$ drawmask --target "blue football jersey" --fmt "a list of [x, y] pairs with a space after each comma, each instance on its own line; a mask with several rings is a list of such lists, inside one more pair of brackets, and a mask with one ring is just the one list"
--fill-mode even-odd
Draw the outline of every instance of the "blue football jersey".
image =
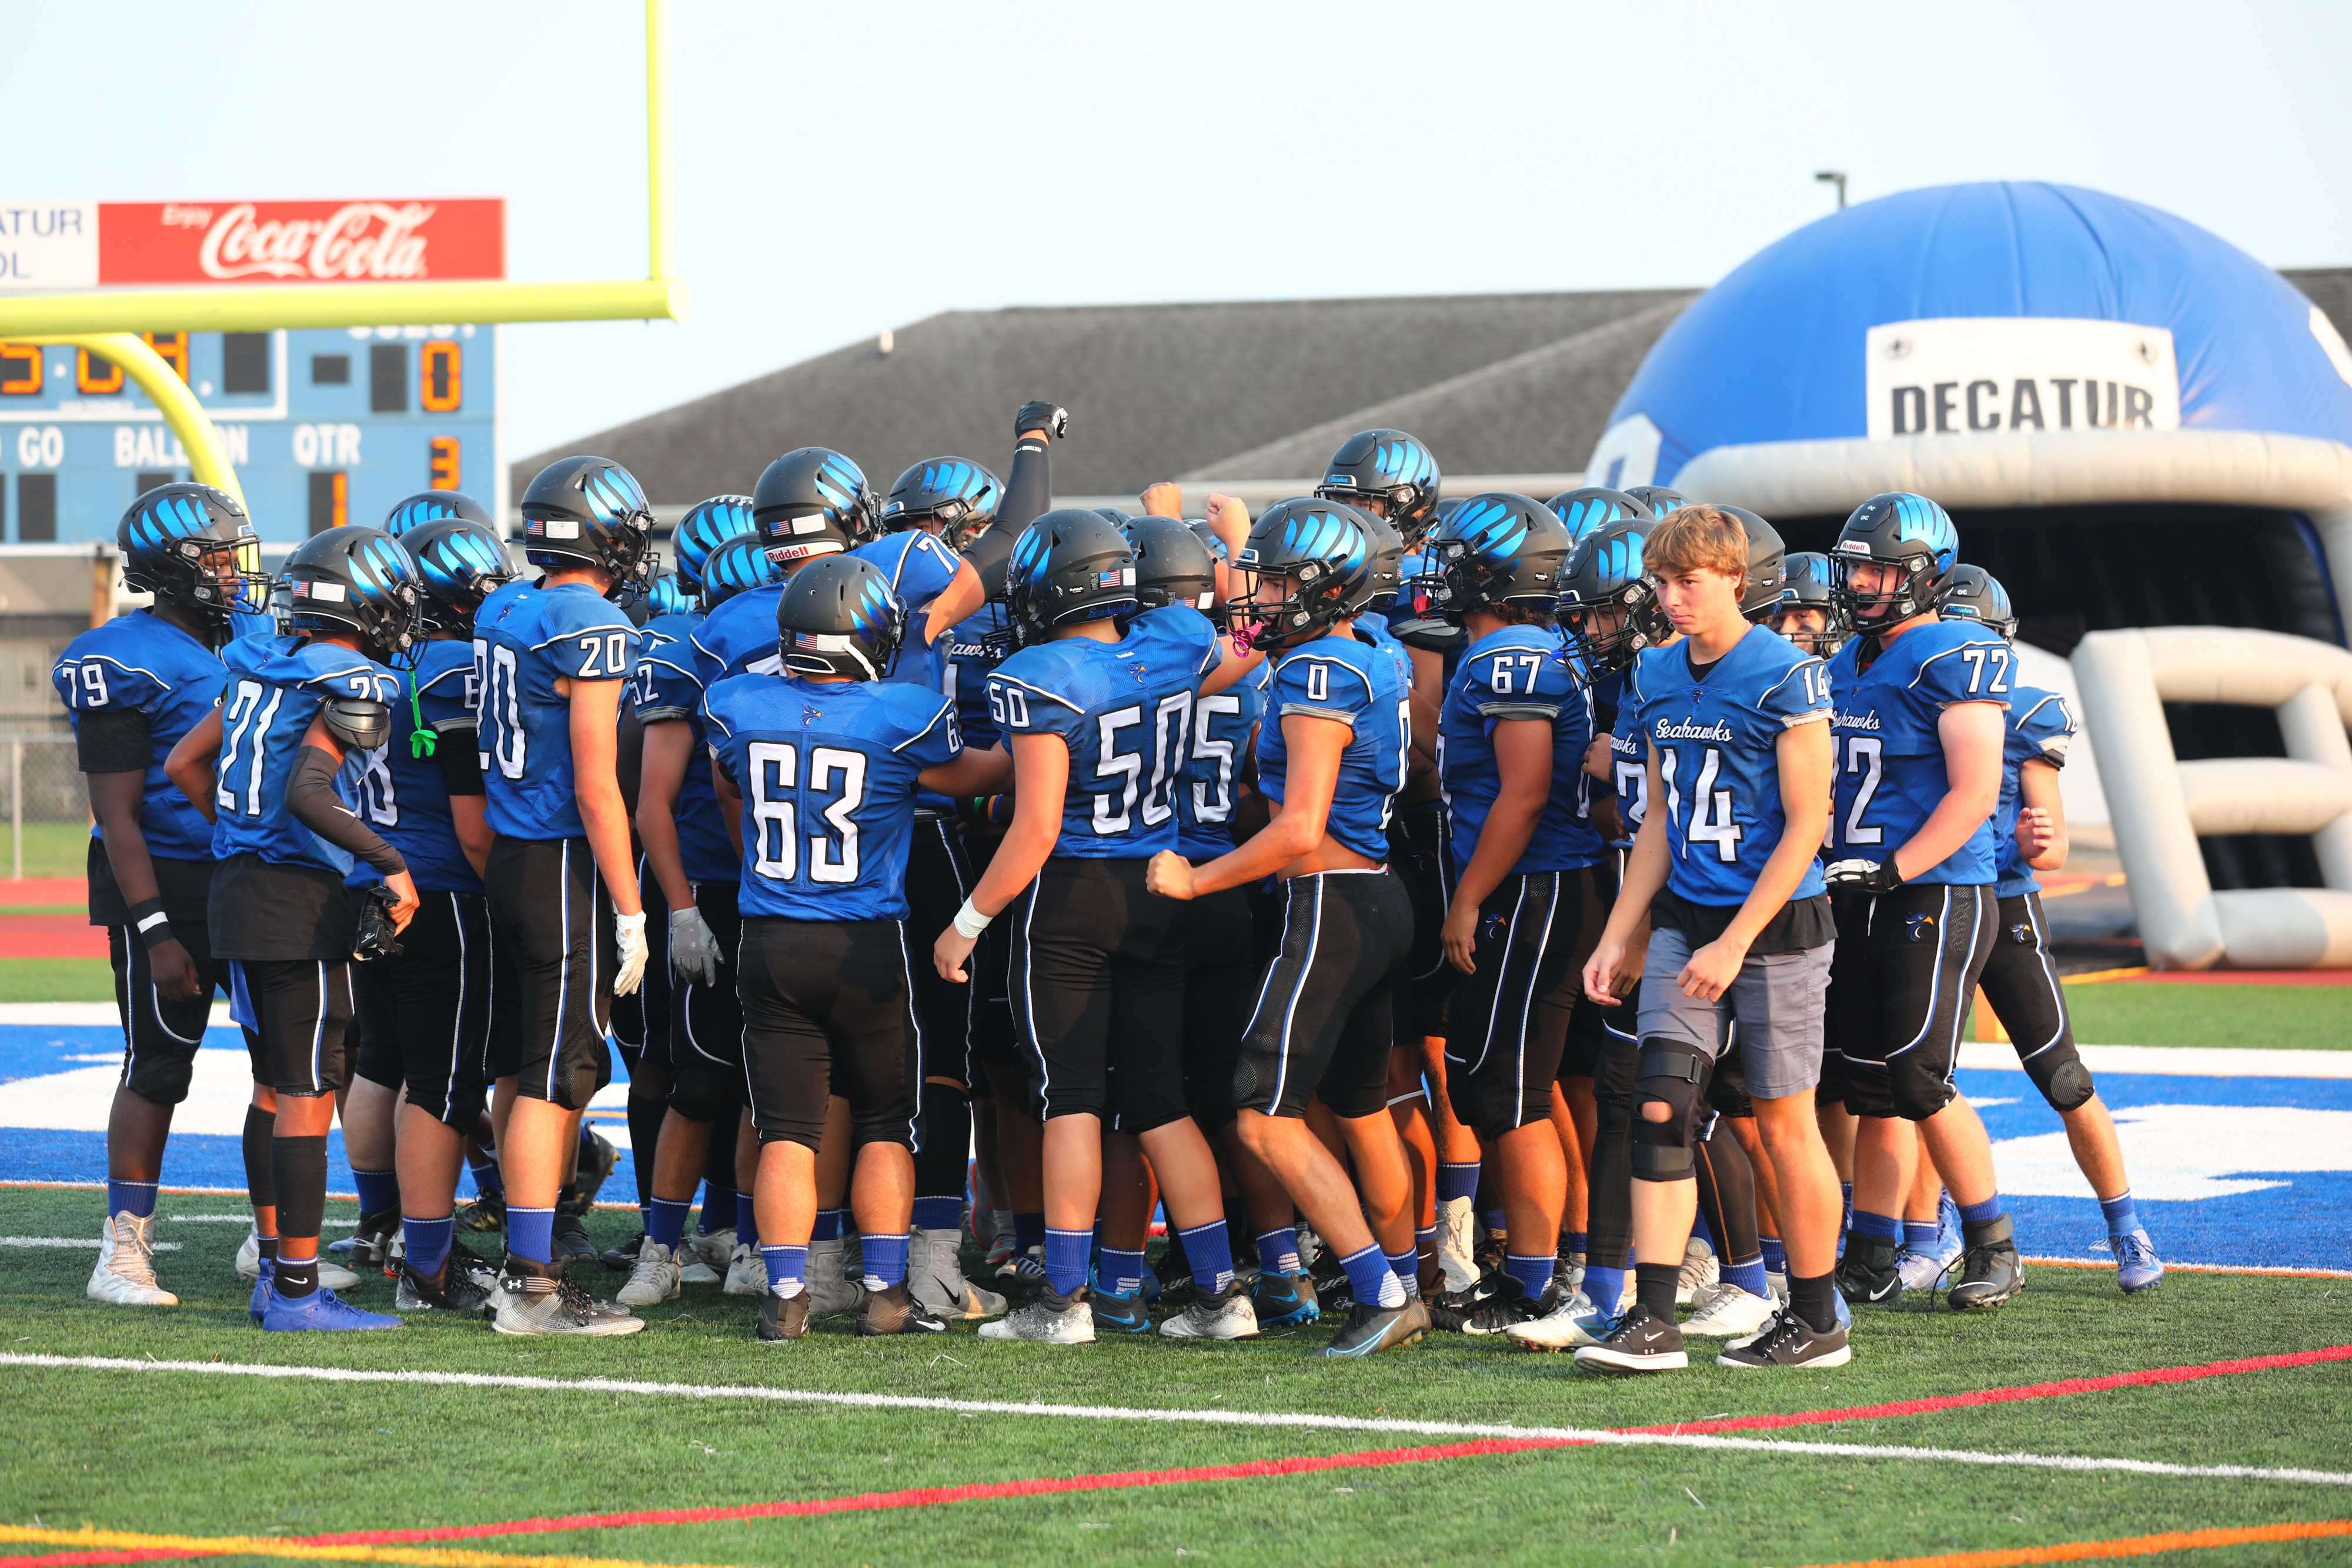
[[772, 584], [736, 594], [702, 619], [690, 636], [696, 674], [707, 693], [724, 679], [746, 673], [774, 674], [782, 673], [776, 616], [785, 584]]
[[692, 746], [672, 809], [685, 876], [696, 883], [732, 883], [740, 874], [739, 856], [728, 837], [709, 771], [707, 728], [701, 713], [705, 696], [690, 643], [667, 642], [641, 654], [635, 695], [637, 714], [644, 722], [682, 721], [691, 727]]
[[956, 627], [943, 643], [942, 692], [956, 704], [959, 726], [966, 747], [983, 750], [995, 747], [1003, 735], [990, 711], [986, 680], [999, 662], [985, 639], [1003, 630], [1005, 614], [999, 605], [987, 605]]
[[1553, 761], [1549, 800], [1535, 831], [1511, 875], [1576, 869], [1599, 863], [1604, 845], [1591, 822], [1583, 754], [1593, 734], [1591, 694], [1571, 654], [1556, 632], [1538, 626], [1505, 626], [1465, 647], [1447, 685], [1440, 716], [1438, 759], [1441, 789], [1448, 809], [1452, 855], [1456, 867], [1467, 866], [1501, 783], [1493, 741], [1496, 726], [1507, 719], [1542, 720], [1553, 727]]
[[2021, 768], [2028, 761], [2040, 761], [2062, 769], [2078, 726], [2063, 698], [2056, 694], [2020, 685], [2011, 692], [2001, 791], [1992, 821], [2000, 859], [1995, 895], [2004, 898], [2039, 890], [2039, 881], [2014, 836], [2021, 804]]
[[741, 915], [828, 921], [902, 920], [909, 915], [905, 885], [919, 773], [953, 759], [960, 749], [952, 706], [940, 695], [899, 683], [814, 681], [752, 674], [726, 679], [709, 690], [704, 709], [712, 745], [741, 791], [743, 847], [739, 900]]
[[[1884, 860], [1909, 840], [1949, 789], [1946, 760], [1937, 724], [1944, 707], [1979, 700], [2007, 706], [2012, 685], [2014, 653], [2000, 638], [1968, 622], [1940, 621], [1919, 625], [1897, 637], [1865, 670], [1860, 667], [1859, 653], [1872, 640], [1855, 637], [1835, 654], [1829, 667], [1835, 702], [1833, 736], [1837, 747], [1829, 858]], [[1980, 885], [1995, 882], [1998, 859], [1990, 817], [1939, 865], [1910, 871], [1907, 882]]]
[[1612, 735], [1612, 780], [1624, 832], [1614, 847], [1629, 847], [1646, 817], [1648, 796], [1646, 764], [1647, 746], [1642, 736], [1639, 712], [1629, 703], [1620, 705], [1616, 724]]
[[488, 823], [499, 834], [526, 841], [583, 837], [570, 736], [570, 702], [557, 694], [555, 681], [634, 680], [638, 634], [624, 614], [584, 583], [548, 589], [519, 580], [494, 591], [476, 612], [473, 647], [481, 706], [478, 747], [483, 760]]
[[1286, 775], [1286, 741], [1280, 727], [1284, 718], [1296, 714], [1349, 724], [1353, 733], [1345, 748], [1326, 828], [1327, 835], [1357, 853], [1384, 864], [1390, 852], [1386, 831], [1395, 796], [1404, 783], [1411, 742], [1409, 687], [1390, 651], [1366, 634], [1316, 637], [1279, 654], [1268, 686], [1257, 747], [1260, 789], [1270, 800], [1283, 801]]
[[[394, 704], [401, 696], [401, 677], [351, 649], [290, 636], [253, 636], [230, 643], [222, 652], [226, 675], [211, 852], [217, 860], [249, 852], [271, 863], [314, 866], [344, 876], [353, 863], [350, 853], [319, 838], [287, 810], [283, 797], [303, 740], [324, 701], [331, 697], [361, 697]], [[348, 754], [336, 780], [337, 792], [354, 811], [368, 818], [357, 784], [368, 766], [368, 754]]]
[[[1698, 683], [1693, 680], [1687, 643], [1643, 651], [1631, 669], [1622, 701], [1642, 743], [1658, 752], [1663, 799], [1654, 802], [1665, 811], [1670, 886], [1678, 896], [1696, 904], [1722, 906], [1744, 904], [1787, 825], [1779, 784], [1777, 737], [1794, 726], [1830, 719], [1832, 706], [1828, 672], [1822, 663], [1762, 626], [1753, 626]], [[1810, 859], [1791, 901], [1815, 897], [1825, 890], [1819, 862]]]
[[175, 625], [143, 609], [120, 615], [73, 638], [53, 667], [52, 682], [77, 732], [84, 716], [95, 713], [142, 712], [147, 716], [151, 748], [142, 785], [140, 826], [151, 853], [173, 859], [202, 861], [211, 858], [212, 825], [165, 775], [163, 767], [173, 747], [218, 704], [226, 676], [220, 655]]
[[1253, 737], [1262, 719], [1273, 669], [1264, 663], [1222, 692], [1195, 699], [1192, 738], [1179, 797], [1180, 816], [1179, 853], [1196, 863], [1216, 858], [1234, 847], [1232, 829], [1242, 774], [1248, 761]]
[[906, 641], [888, 681], [942, 690], [949, 636], [926, 648], [921, 641], [932, 602], [954, 582], [962, 560], [935, 536], [919, 529], [907, 529], [887, 536], [848, 552], [877, 567], [907, 608]]
[[991, 714], [1006, 735], [1055, 734], [1071, 752], [1062, 828], [1054, 853], [1082, 858], [1138, 859], [1179, 848], [1178, 807], [1189, 751], [1192, 704], [1201, 676], [1217, 664], [1217, 636], [1206, 618], [1189, 606], [1167, 606], [1137, 615], [1117, 643], [1076, 636], [1021, 649], [988, 676]]
[[[458, 842], [437, 750], [438, 746], [458, 747], [474, 756], [478, 701], [470, 641], [437, 640], [423, 643], [415, 668], [394, 673], [400, 685], [393, 702], [392, 737], [385, 746], [362, 755], [362, 769], [354, 782], [354, 810], [402, 854], [418, 892], [482, 893], [483, 886]], [[412, 738], [420, 728], [436, 734], [436, 752], [419, 758]], [[348, 880], [357, 885], [382, 880], [365, 862], [353, 862]]]

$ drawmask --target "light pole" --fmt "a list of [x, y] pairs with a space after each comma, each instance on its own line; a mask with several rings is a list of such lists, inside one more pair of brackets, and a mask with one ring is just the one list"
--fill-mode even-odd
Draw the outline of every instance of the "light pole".
[[1844, 171], [1824, 170], [1816, 172], [1814, 177], [1817, 182], [1833, 183], [1836, 189], [1838, 208], [1843, 211], [1846, 205], [1846, 190], [1848, 175]]

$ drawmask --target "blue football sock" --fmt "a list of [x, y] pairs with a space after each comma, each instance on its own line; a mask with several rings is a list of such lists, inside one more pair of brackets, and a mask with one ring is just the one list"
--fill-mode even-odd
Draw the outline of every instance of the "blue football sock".
[[420, 1276], [429, 1278], [438, 1274], [451, 1252], [454, 1231], [454, 1215], [444, 1215], [436, 1218], [420, 1218], [404, 1215], [402, 1220], [406, 1265]]
[[1107, 1248], [1101, 1250], [1098, 1276], [1106, 1290], [1121, 1296], [1132, 1296], [1140, 1290], [1145, 1264], [1145, 1255], [1143, 1249], [1129, 1250]]
[[1568, 1231], [1563, 1233], [1562, 1240], [1567, 1251], [1572, 1254], [1583, 1255], [1588, 1249], [1588, 1231]]
[[2106, 1220], [2109, 1235], [2125, 1235], [2139, 1228], [2132, 1194], [2128, 1189], [2116, 1198], [2100, 1200], [2100, 1206]]
[[151, 1218], [156, 1207], [159, 1186], [156, 1183], [124, 1181], [108, 1178], [108, 1216], [127, 1212], [136, 1218]]
[[1623, 1289], [1625, 1271], [1622, 1267], [1588, 1264], [1581, 1288], [1591, 1305], [1604, 1314], [1614, 1317]]
[[866, 1282], [869, 1290], [883, 1290], [906, 1280], [909, 1237], [906, 1234], [868, 1234], [860, 1232], [860, 1239]]
[[1901, 1221], [1894, 1217], [1856, 1209], [1853, 1214], [1850, 1226], [1851, 1235], [1860, 1239], [1898, 1244], [1902, 1238]]
[[1769, 1289], [1763, 1262], [1760, 1258], [1743, 1263], [1720, 1265], [1719, 1278], [1724, 1281], [1759, 1297], [1769, 1297]]
[[1417, 1249], [1399, 1253], [1383, 1253], [1390, 1269], [1409, 1299], [1419, 1294], [1419, 1259]]
[[756, 1249], [758, 1245], [758, 1231], [754, 1197], [753, 1193], [739, 1191], [736, 1203], [736, 1225], [738, 1244], [751, 1246]]
[[1710, 1250], [1719, 1255], [1722, 1249], [1706, 1220], [1704, 1209], [1695, 1210], [1691, 1233], [1692, 1238], [1706, 1242]]
[[820, 1207], [815, 1211], [811, 1238], [812, 1243], [833, 1241], [840, 1239], [842, 1213], [840, 1209]]
[[1923, 1254], [1932, 1253], [1935, 1248], [1939, 1227], [1933, 1221], [1923, 1223], [1910, 1221], [1906, 1218], [1903, 1223], [1903, 1245], [1906, 1249]]
[[1551, 1278], [1555, 1266], [1555, 1258], [1552, 1254], [1536, 1255], [1506, 1254], [1505, 1271], [1520, 1283], [1527, 1298], [1531, 1300], [1541, 1294]]
[[953, 1230], [961, 1228], [963, 1211], [962, 1200], [956, 1197], [935, 1197], [915, 1198], [912, 1210], [912, 1224], [917, 1228], [928, 1230]]
[[1769, 1271], [1787, 1275], [1787, 1262], [1784, 1246], [1780, 1238], [1772, 1236], [1759, 1238], [1763, 1263]]
[[700, 1234], [708, 1235], [728, 1228], [733, 1224], [738, 1193], [730, 1186], [719, 1186], [706, 1181], [703, 1200], [697, 1228]]
[[509, 1205], [507, 1213], [507, 1249], [518, 1257], [544, 1264], [552, 1260], [551, 1235], [554, 1215], [554, 1207], [524, 1207]]
[[1196, 1281], [1209, 1293], [1223, 1291], [1233, 1281], [1234, 1272], [1226, 1222], [1221, 1218], [1202, 1225], [1181, 1230], [1187, 1260], [1192, 1263]]
[[502, 1179], [494, 1156], [478, 1161], [468, 1159], [468, 1169], [473, 1177], [478, 1195], [485, 1197], [502, 1197], [504, 1192]]
[[690, 1200], [666, 1199], [656, 1196], [652, 1201], [652, 1210], [647, 1228], [648, 1239], [674, 1250], [679, 1246], [691, 1204]]
[[1440, 1163], [1437, 1168], [1435, 1195], [1439, 1203], [1475, 1197], [1481, 1173], [1481, 1161], [1464, 1163]]
[[1477, 1211], [1475, 1217], [1479, 1224], [1490, 1234], [1503, 1235], [1507, 1228], [1505, 1211], [1499, 1208]]
[[1355, 1299], [1360, 1302], [1384, 1308], [1402, 1307], [1405, 1299], [1402, 1287], [1376, 1242], [1369, 1245], [1340, 1260], [1349, 1276]]
[[1286, 1274], [1297, 1271], [1299, 1265], [1297, 1228], [1291, 1225], [1258, 1234], [1255, 1239], [1262, 1271], [1271, 1274]]
[[761, 1244], [760, 1251], [767, 1270], [770, 1291], [780, 1297], [788, 1298], [800, 1292], [803, 1287], [803, 1278], [808, 1249], [805, 1245], [777, 1244], [772, 1245]]
[[1040, 1248], [1045, 1244], [1046, 1228], [1045, 1215], [1041, 1212], [1031, 1213], [1016, 1211], [1013, 1217], [1014, 1250], [1017, 1256], [1027, 1256], [1033, 1249]]
[[1995, 1192], [1980, 1203], [1958, 1205], [1963, 1224], [1983, 1224], [2000, 1218], [2002, 1212], [1999, 1194]]
[[1044, 1232], [1045, 1265], [1049, 1287], [1057, 1294], [1066, 1297], [1084, 1284], [1092, 1230], [1059, 1229], [1048, 1227]]
[[360, 1208], [363, 1214], [375, 1214], [396, 1208], [400, 1201], [396, 1175], [391, 1170], [363, 1170], [354, 1166], [352, 1171]]

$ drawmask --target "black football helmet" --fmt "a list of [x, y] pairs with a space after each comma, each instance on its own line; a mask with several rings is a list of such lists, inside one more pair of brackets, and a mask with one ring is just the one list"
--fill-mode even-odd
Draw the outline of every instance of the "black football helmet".
[[880, 528], [893, 531], [910, 528], [935, 528], [944, 542], [960, 553], [992, 522], [1004, 496], [1004, 485], [987, 468], [964, 457], [944, 456], [928, 459], [908, 467], [898, 476], [880, 511]]
[[1974, 620], [2006, 641], [2014, 641], [2018, 621], [2004, 586], [1983, 569], [1968, 562], [1954, 565], [1946, 580], [1938, 613], [1945, 620]]
[[[1353, 507], [1322, 498], [1297, 497], [1276, 502], [1257, 518], [1233, 567], [1248, 575], [1244, 591], [1233, 601], [1236, 644], [1287, 648], [1356, 613], [1369, 597], [1374, 578], [1372, 541], [1362, 514]], [[1272, 576], [1289, 580], [1289, 592], [1279, 599], [1265, 597], [1265, 585]]]
[[1778, 605], [1786, 577], [1786, 549], [1781, 537], [1768, 521], [1749, 509], [1733, 506], [1721, 506], [1717, 508], [1739, 521], [1748, 539], [1748, 559], [1740, 602], [1742, 612], [1751, 622], [1762, 622]]
[[791, 451], [771, 463], [760, 476], [753, 494], [753, 519], [772, 558], [793, 563], [823, 555], [845, 552], [876, 533], [879, 504], [856, 464], [831, 447], [809, 446]]
[[454, 490], [428, 490], [405, 497], [389, 510], [382, 529], [396, 538], [430, 522], [451, 517], [465, 518], [498, 532], [497, 520], [486, 507], [467, 494]]
[[1377, 502], [1409, 549], [1416, 545], [1433, 522], [1443, 476], [1433, 454], [1423, 442], [1401, 430], [1380, 428], [1358, 433], [1343, 442], [1327, 466], [1327, 475], [1315, 490], [1316, 498], [1341, 501], [1369, 512], [1376, 509], [1367, 503]]
[[744, 535], [726, 541], [705, 559], [700, 591], [700, 609], [707, 614], [739, 593], [783, 582], [789, 575], [783, 563], [777, 561], [756, 535]]
[[1468, 612], [1507, 603], [1549, 613], [1554, 611], [1570, 544], [1565, 525], [1546, 505], [1517, 493], [1491, 492], [1470, 497], [1433, 529], [1425, 542], [1427, 598], [1446, 622], [1459, 626]]
[[1674, 633], [1643, 561], [1645, 539], [1656, 525], [1647, 517], [1637, 517], [1601, 526], [1578, 544], [1567, 562], [1558, 609], [1561, 624], [1577, 641], [1590, 671], [1596, 676], [1627, 668], [1641, 651], [1670, 641]]
[[854, 681], [886, 679], [893, 671], [907, 631], [908, 611], [879, 568], [860, 558], [842, 556], [814, 561], [793, 574], [778, 603], [779, 653], [783, 668], [795, 674], [845, 677]]
[[1006, 602], [1014, 647], [1043, 642], [1057, 628], [1087, 621], [1129, 616], [1139, 611], [1135, 550], [1120, 529], [1092, 509], [1060, 508], [1045, 513], [1030, 524], [1014, 545], [1006, 568]]
[[641, 486], [626, 468], [599, 456], [562, 458], [541, 471], [527, 488], [520, 506], [524, 519], [526, 559], [531, 564], [551, 569], [601, 568], [614, 579], [608, 598], [621, 599], [643, 594], [643, 587], [659, 569], [658, 554], [649, 547], [654, 518]]
[[729, 539], [760, 531], [752, 514], [752, 497], [738, 494], [711, 497], [692, 506], [681, 517], [671, 540], [676, 571], [688, 598], [699, 592], [703, 563], [714, 549]]
[[1688, 498], [1678, 492], [1664, 486], [1646, 485], [1628, 487], [1624, 493], [1643, 506], [1654, 518], [1661, 521], [1675, 508], [1691, 503]]
[[[1870, 634], [1937, 608], [1945, 577], [1958, 562], [1958, 531], [1943, 507], [1925, 497], [1900, 492], [1881, 494], [1864, 502], [1849, 517], [1830, 555], [1832, 597], [1856, 634]], [[1870, 563], [1895, 567], [1898, 575], [1895, 587], [1868, 595], [1852, 587], [1853, 569]]]
[[207, 485], [183, 482], [165, 485], [140, 495], [120, 519], [116, 537], [127, 588], [194, 612], [217, 632], [226, 632], [238, 612], [263, 612], [268, 609], [272, 581], [260, 567], [259, 541], [242, 505], [226, 493]]
[[[1786, 570], [1780, 600], [1767, 617], [1768, 624], [1806, 651], [1825, 659], [1835, 653], [1847, 639], [1848, 630], [1832, 597], [1828, 559], [1819, 552], [1796, 552], [1786, 557]], [[1824, 616], [1824, 629], [1819, 632], [1787, 630], [1783, 619], [1790, 611], [1813, 610]]]
[[1401, 533], [1386, 519], [1358, 507], [1355, 514], [1367, 531], [1371, 551], [1371, 576], [1365, 587], [1361, 602], [1352, 607], [1351, 612], [1368, 609], [1388, 612], [1398, 603], [1402, 586], [1402, 570], [1405, 549]]
[[1585, 486], [1554, 496], [1547, 504], [1568, 529], [1572, 542], [1579, 542], [1591, 532], [1606, 524], [1637, 518], [1647, 519], [1655, 516], [1641, 502], [1630, 494], [1602, 486]]
[[476, 612], [483, 601], [518, 574], [494, 526], [453, 515], [411, 527], [398, 540], [416, 565], [421, 589], [420, 619], [424, 631], [470, 635]]
[[1136, 555], [1136, 584], [1139, 601], [1145, 609], [1184, 603], [1208, 614], [1214, 606], [1215, 559], [1195, 532], [1180, 519], [1143, 516], [1130, 520], [1125, 533]]
[[409, 664], [422, 638], [423, 584], [415, 559], [386, 532], [359, 524], [329, 528], [305, 541], [288, 557], [284, 571], [294, 630], [356, 634], [368, 655], [383, 663]]

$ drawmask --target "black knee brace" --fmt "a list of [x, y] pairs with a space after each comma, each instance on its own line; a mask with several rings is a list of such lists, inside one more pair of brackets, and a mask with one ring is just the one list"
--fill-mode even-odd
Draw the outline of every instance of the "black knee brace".
[[2095, 1089], [2091, 1072], [2081, 1061], [2071, 1043], [2063, 1043], [2024, 1063], [2029, 1076], [2053, 1109], [2063, 1113], [2079, 1107], [2094, 1096]]
[[[1665, 1182], [1695, 1179], [1692, 1151], [1696, 1142], [1696, 1124], [1711, 1059], [1693, 1046], [1678, 1041], [1645, 1039], [1642, 1043], [1633, 1102], [1633, 1174], [1635, 1179]], [[1670, 1113], [1662, 1121], [1650, 1119], [1645, 1107], [1654, 1103], [1667, 1106]]]

